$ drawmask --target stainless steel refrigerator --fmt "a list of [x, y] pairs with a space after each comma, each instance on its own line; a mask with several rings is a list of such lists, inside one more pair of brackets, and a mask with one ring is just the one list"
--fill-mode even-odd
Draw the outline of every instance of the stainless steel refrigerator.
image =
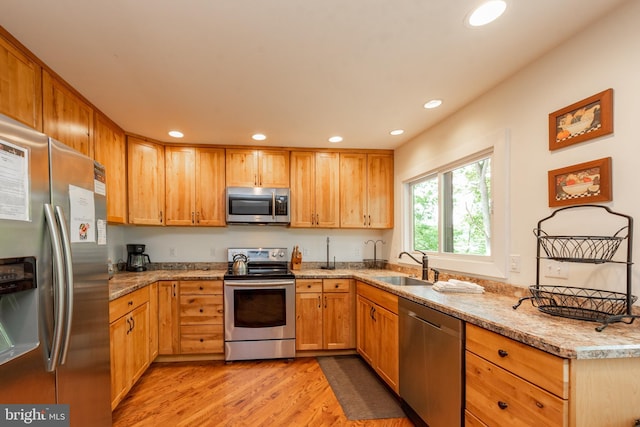
[[0, 114], [0, 404], [68, 404], [70, 426], [111, 426], [106, 217], [106, 191], [103, 167], [89, 158], [61, 143]]

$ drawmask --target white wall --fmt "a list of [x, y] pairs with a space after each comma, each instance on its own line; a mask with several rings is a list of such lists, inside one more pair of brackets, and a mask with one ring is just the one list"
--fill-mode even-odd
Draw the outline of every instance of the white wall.
[[[612, 157], [613, 202], [605, 204], [614, 210], [634, 216], [640, 214], [640, 202], [637, 191], [640, 156], [639, 138], [635, 128], [640, 121], [639, 95], [640, 91], [640, 30], [636, 21], [640, 14], [640, 1], [629, 1], [582, 32], [529, 65], [452, 116], [396, 150], [395, 155], [395, 195], [402, 194], [402, 181], [435, 166], [453, 151], [479, 143], [485, 136], [507, 129], [510, 136], [510, 223], [507, 254], [521, 255], [521, 273], [511, 273], [506, 281], [513, 284], [527, 286], [535, 283], [535, 269], [536, 243], [532, 231], [538, 220], [550, 214], [553, 209], [548, 207], [547, 184], [547, 171], [605, 157]], [[614, 134], [558, 150], [548, 151], [548, 114], [608, 88], [614, 88]], [[396, 228], [384, 237], [392, 242], [388, 248], [393, 252], [402, 247], [402, 216], [400, 197], [395, 197]], [[609, 285], [623, 292], [620, 282]], [[633, 244], [638, 247], [639, 238], [637, 232]], [[640, 285], [636, 283], [634, 293], [640, 293]], [[638, 276], [635, 272], [633, 282], [638, 283]], [[437, 268], [437, 259], [431, 264]], [[634, 262], [640, 262], [637, 254]], [[474, 78], [471, 70], [468, 77]]]
[[[361, 261], [365, 258], [373, 258], [373, 243], [365, 244], [368, 239], [382, 239], [382, 233], [378, 230], [291, 229], [287, 227], [269, 226], [240, 226], [218, 227], [152, 227], [108, 226], [109, 256], [114, 263], [121, 259], [126, 261], [126, 244], [131, 243], [144, 244], [152, 262], [227, 262], [227, 247], [285, 247], [291, 249], [297, 244], [303, 252], [303, 262], [325, 262], [327, 258], [326, 245], [326, 238], [330, 237], [330, 262], [335, 255], [337, 262], [348, 262]], [[385, 246], [378, 242], [378, 258], [381, 258], [380, 253]], [[170, 256], [170, 249], [174, 249], [175, 256]]]

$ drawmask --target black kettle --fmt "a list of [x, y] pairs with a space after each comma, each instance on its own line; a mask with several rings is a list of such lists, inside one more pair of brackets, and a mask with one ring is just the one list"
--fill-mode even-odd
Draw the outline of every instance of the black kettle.
[[232, 271], [233, 275], [246, 275], [248, 270], [247, 266], [248, 258], [243, 254], [236, 254], [233, 256], [233, 260]]

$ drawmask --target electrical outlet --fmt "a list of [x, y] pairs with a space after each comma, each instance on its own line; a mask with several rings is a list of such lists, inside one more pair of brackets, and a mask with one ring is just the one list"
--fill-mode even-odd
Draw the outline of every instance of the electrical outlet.
[[569, 275], [569, 267], [568, 263], [560, 262], [558, 261], [548, 260], [546, 264], [544, 273], [545, 277], [554, 278], [567, 279]]
[[354, 250], [354, 256], [357, 258], [361, 256], [361, 251], [359, 247], [356, 247]]
[[519, 273], [521, 270], [521, 259], [520, 255], [511, 255], [510, 258], [510, 271], [513, 272]]
[[170, 247], [169, 250], [169, 256], [174, 258], [177, 257], [177, 252], [176, 248], [172, 247]]

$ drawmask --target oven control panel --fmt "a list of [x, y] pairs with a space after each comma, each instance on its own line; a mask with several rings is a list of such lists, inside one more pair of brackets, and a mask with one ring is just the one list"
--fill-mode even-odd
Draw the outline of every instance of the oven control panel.
[[245, 255], [250, 262], [279, 262], [288, 261], [288, 248], [228, 248], [228, 261], [233, 262], [234, 255], [241, 254]]

